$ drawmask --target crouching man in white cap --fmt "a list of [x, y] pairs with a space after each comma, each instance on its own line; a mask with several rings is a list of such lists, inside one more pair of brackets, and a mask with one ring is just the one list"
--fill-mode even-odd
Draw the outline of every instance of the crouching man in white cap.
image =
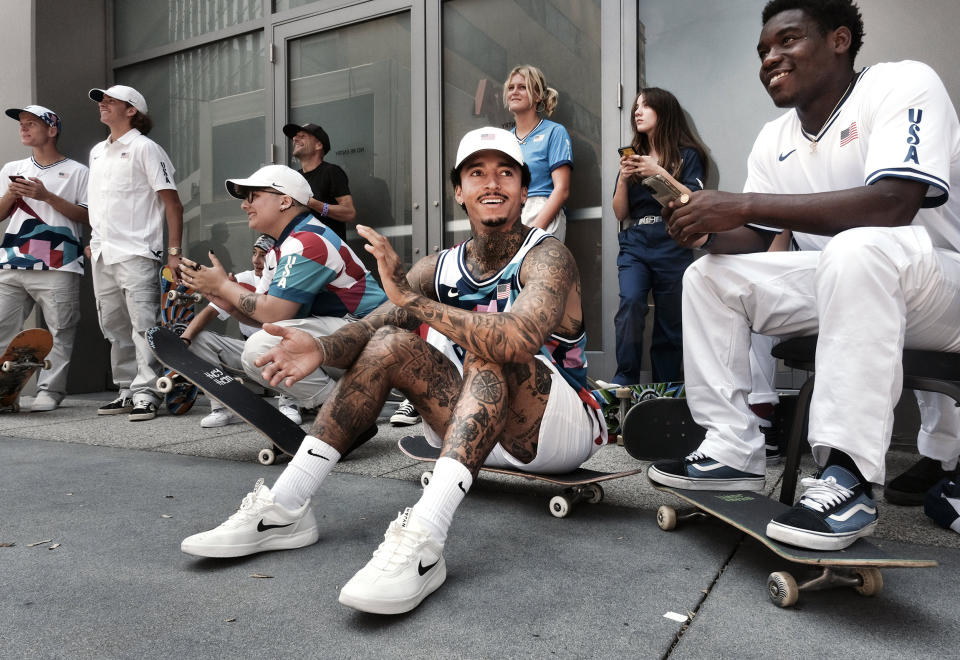
[[[259, 482], [235, 515], [218, 528], [184, 539], [181, 548], [199, 556], [241, 556], [265, 550], [295, 548], [313, 543], [319, 538], [310, 499], [358, 433], [375, 421], [391, 387], [401, 390], [423, 415], [426, 438], [443, 449], [420, 500], [393, 520], [373, 558], [340, 590], [339, 602], [363, 611], [395, 615], [413, 609], [446, 580], [443, 549], [452, 518], [482, 465], [507, 466], [532, 472], [557, 473], [570, 471], [592, 456], [608, 439], [601, 413], [586, 388], [585, 346], [579, 275], [572, 255], [559, 240], [539, 229], [524, 226], [519, 220], [530, 176], [515, 137], [502, 129], [484, 128], [469, 132], [461, 141], [451, 178], [457, 200], [467, 212], [473, 235], [467, 242], [417, 262], [407, 276], [388, 240], [364, 225], [357, 228], [375, 257], [389, 302], [358, 322], [349, 324], [330, 336], [315, 336], [291, 328], [266, 325], [264, 329], [284, 339], [258, 361], [271, 383], [298, 381], [321, 365], [347, 369], [298, 452], [271, 489]], [[426, 343], [415, 331], [424, 322], [451, 340], [443, 352]]]
[[[111, 346], [111, 364], [114, 381], [120, 390], [119, 398], [98, 409], [100, 415], [129, 413], [130, 421], [143, 421], [155, 418], [162, 395], [156, 388], [158, 364], [148, 347], [143, 333], [158, 322], [159, 298], [159, 269], [163, 261], [177, 274], [180, 259], [183, 209], [174, 181], [174, 168], [164, 149], [145, 135], [153, 128], [145, 99], [136, 89], [122, 85], [115, 85], [107, 89], [91, 89], [88, 96], [97, 103], [101, 121], [111, 130], [108, 138], [94, 146], [90, 153], [90, 176], [88, 193], [93, 281], [100, 327]], [[163, 239], [164, 219], [169, 234], [165, 258]]]
[[[258, 327], [267, 322], [290, 328], [300, 328], [314, 335], [328, 335], [353, 321], [364, 317], [385, 302], [386, 296], [359, 258], [333, 231], [312, 214], [307, 205], [312, 193], [309, 184], [302, 175], [283, 165], [268, 165], [247, 178], [226, 180], [228, 193], [244, 201], [240, 207], [247, 213], [250, 229], [276, 237], [275, 247], [267, 252], [263, 276], [253, 292], [231, 279], [212, 251], [208, 256], [212, 265], [194, 269], [195, 263], [188, 259], [183, 260], [181, 276], [185, 282], [245, 324]], [[318, 407], [331, 394], [340, 371], [315, 368], [298, 382], [288, 386], [281, 384], [279, 389], [306, 407]], [[245, 341], [239, 358], [243, 369], [251, 379], [262, 382], [260, 371], [254, 362], [281, 341], [279, 336], [258, 330]]]

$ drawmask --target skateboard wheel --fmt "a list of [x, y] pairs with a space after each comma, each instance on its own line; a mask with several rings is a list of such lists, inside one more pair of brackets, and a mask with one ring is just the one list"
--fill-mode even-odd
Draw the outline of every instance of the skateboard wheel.
[[799, 590], [795, 580], [789, 572], [779, 571], [769, 574], [767, 584], [769, 597], [773, 603], [779, 607], [784, 608], [792, 606], [797, 602], [799, 594]]
[[593, 484], [588, 484], [583, 490], [583, 500], [590, 504], [596, 504], [602, 501], [604, 497], [603, 487], [595, 483]]
[[549, 508], [550, 512], [554, 517], [563, 518], [569, 514], [571, 507], [569, 500], [565, 497], [561, 495], [553, 496], [549, 503]]
[[426, 471], [421, 474], [420, 481], [422, 487], [425, 488], [428, 486], [432, 478], [432, 472]]
[[164, 376], [157, 380], [156, 386], [159, 391], [163, 393], [167, 393], [173, 390], [173, 381], [170, 377]]
[[264, 465], [273, 465], [276, 461], [276, 454], [272, 448], [265, 448], [260, 450], [258, 454], [258, 462]]
[[625, 387], [615, 389], [615, 396], [619, 399], [631, 399], [633, 395], [633, 391], [629, 388]]
[[5, 361], [2, 365], [2, 371], [5, 372], [9, 372], [13, 370], [15, 366], [14, 362], [9, 361]]
[[882, 575], [879, 569], [871, 567], [859, 568], [854, 570], [854, 574], [861, 579], [861, 585], [854, 587], [858, 594], [865, 596], [875, 596], [882, 590], [883, 584], [883, 580]]
[[663, 505], [658, 508], [657, 515], [657, 525], [664, 531], [671, 531], [676, 527], [677, 521], [677, 514], [675, 509], [669, 506]]
[[51, 369], [52, 368], [52, 364], [50, 360], [48, 359], [44, 359], [42, 369], [47, 370]]
[[177, 298], [177, 296], [176, 291], [168, 291], [167, 294], [167, 300], [171, 302], [174, 302]]

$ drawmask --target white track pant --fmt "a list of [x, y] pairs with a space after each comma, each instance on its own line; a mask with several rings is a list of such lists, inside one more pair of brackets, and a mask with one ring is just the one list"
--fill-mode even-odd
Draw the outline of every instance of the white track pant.
[[[694, 419], [708, 431], [700, 449], [723, 464], [752, 473], [763, 474], [765, 463], [762, 436], [746, 402], [751, 388], [751, 332], [780, 337], [820, 334], [816, 357], [817, 384], [812, 400], [808, 435], [817, 462], [822, 463], [832, 447], [851, 455], [869, 482], [884, 483], [884, 460], [892, 429], [894, 407], [902, 390], [902, 347], [960, 352], [960, 254], [933, 248], [925, 229], [917, 226], [893, 228], [859, 228], [836, 235], [823, 251], [779, 252], [744, 255], [711, 255], [695, 262], [685, 273], [683, 302], [686, 391]], [[938, 409], [943, 417], [957, 414], [944, 397], [924, 394], [925, 405]], [[930, 411], [920, 410], [926, 420]]]

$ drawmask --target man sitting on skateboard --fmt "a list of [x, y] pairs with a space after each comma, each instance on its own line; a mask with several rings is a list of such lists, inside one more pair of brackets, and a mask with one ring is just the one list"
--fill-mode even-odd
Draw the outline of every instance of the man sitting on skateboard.
[[[258, 326], [267, 322], [304, 329], [317, 335], [326, 335], [368, 314], [386, 300], [384, 293], [352, 249], [307, 208], [312, 189], [302, 175], [283, 165], [267, 165], [246, 179], [232, 179], [225, 182], [228, 193], [244, 201], [241, 206], [247, 214], [250, 228], [277, 238], [274, 248], [268, 252], [265, 267], [268, 276], [262, 277], [255, 292], [230, 279], [212, 250], [208, 255], [213, 266], [200, 266], [185, 258], [180, 274], [187, 284], [246, 324]], [[319, 367], [294, 384], [280, 385], [279, 389], [306, 407], [314, 408], [322, 404], [332, 392], [337, 373]], [[255, 361], [280, 341], [279, 337], [261, 330], [254, 333], [244, 342], [240, 362], [248, 377], [265, 385]]]
[[[819, 333], [816, 360], [817, 382], [811, 405], [808, 437], [821, 470], [817, 477], [802, 480], [806, 489], [794, 507], [770, 522], [766, 533], [773, 539], [803, 547], [826, 550], [842, 549], [874, 530], [878, 516], [870, 484], [882, 484], [895, 404], [901, 395], [903, 347], [960, 352], [960, 196], [948, 196], [952, 182], [960, 180], [960, 123], [941, 80], [926, 64], [908, 61], [882, 64], [855, 72], [853, 62], [864, 32], [859, 10], [850, 0], [774, 0], [765, 7], [759, 44], [760, 78], [776, 106], [792, 110], [763, 128], [750, 156], [745, 194], [711, 191], [693, 192], [688, 203], [668, 211], [668, 231], [676, 240], [714, 253], [694, 263], [685, 275], [683, 305], [687, 397], [695, 420], [708, 430], [702, 446], [683, 461], [656, 463], [648, 472], [651, 481], [681, 489], [760, 490], [764, 485], [764, 442], [746, 402], [751, 382], [748, 355], [752, 332], [783, 337]], [[789, 230], [802, 251], [765, 253], [771, 234], [748, 223]], [[939, 414], [956, 420], [957, 412], [938, 394]]]
[[[562, 243], [541, 230], [524, 226], [519, 219], [530, 175], [514, 136], [499, 128], [483, 128], [468, 132], [460, 144], [451, 177], [456, 199], [467, 212], [473, 236], [460, 245], [417, 262], [407, 276], [388, 240], [368, 227], [357, 226], [376, 262], [390, 301], [365, 318], [326, 337], [268, 324], [264, 329], [284, 339], [258, 362], [271, 384], [295, 382], [322, 364], [347, 369], [301, 447], [271, 490], [261, 485], [245, 499], [241, 509], [219, 528], [183, 540], [183, 551], [203, 556], [240, 556], [264, 550], [300, 547], [315, 542], [318, 534], [309, 500], [357, 434], [375, 421], [391, 388], [401, 389], [423, 416], [426, 436], [443, 450], [421, 499], [389, 525], [384, 540], [369, 563], [340, 590], [340, 602], [363, 611], [398, 614], [412, 609], [445, 581], [444, 543], [454, 514], [482, 464], [561, 474], [579, 466], [607, 441], [606, 429], [598, 406], [586, 388], [585, 338], [578, 271], [572, 255]], [[445, 352], [435, 349], [414, 332], [423, 321], [452, 341]]]

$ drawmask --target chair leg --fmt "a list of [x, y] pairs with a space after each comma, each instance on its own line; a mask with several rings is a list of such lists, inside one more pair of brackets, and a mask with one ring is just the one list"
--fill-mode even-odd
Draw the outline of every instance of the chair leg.
[[815, 374], [811, 374], [799, 391], [796, 408], [787, 445], [780, 500], [784, 504], [793, 506], [799, 472], [802, 449], [802, 444], [807, 438], [807, 426], [810, 403], [814, 386]]

